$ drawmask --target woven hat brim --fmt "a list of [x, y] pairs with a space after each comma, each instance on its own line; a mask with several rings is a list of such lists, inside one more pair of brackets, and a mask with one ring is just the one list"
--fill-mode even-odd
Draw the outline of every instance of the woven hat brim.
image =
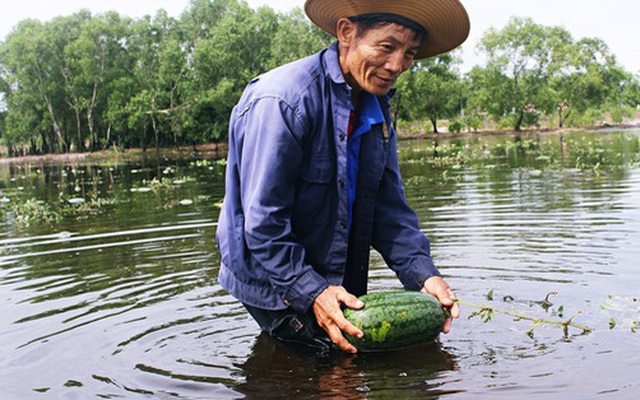
[[372, 13], [391, 13], [407, 18], [423, 26], [427, 32], [427, 37], [414, 58], [418, 59], [430, 57], [450, 51], [462, 44], [468, 37], [470, 29], [469, 17], [464, 7], [459, 0], [306, 0], [305, 5], [305, 12], [312, 22], [332, 36], [336, 36], [336, 29], [337, 23], [340, 18]]

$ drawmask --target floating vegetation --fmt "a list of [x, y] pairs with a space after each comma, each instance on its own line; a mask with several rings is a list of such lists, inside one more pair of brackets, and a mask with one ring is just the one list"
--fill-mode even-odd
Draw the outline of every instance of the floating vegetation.
[[[551, 312], [551, 316], [561, 319], [532, 317], [519, 312], [512, 308], [507, 310], [492, 306], [475, 304], [458, 298], [455, 302], [477, 309], [469, 315], [468, 319], [479, 318], [486, 323], [492, 320], [495, 314], [501, 314], [513, 317], [515, 321], [529, 321], [533, 323], [532, 327], [527, 331], [527, 335], [532, 337], [536, 328], [544, 324], [560, 326], [563, 330], [565, 338], [569, 338], [569, 328], [581, 329], [583, 335], [595, 330], [593, 328], [574, 322], [575, 318], [582, 313], [578, 312], [570, 319], [560, 320], [564, 317], [564, 305], [554, 308], [550, 298], [558, 294], [550, 291], [543, 300], [530, 302], [531, 305], [538, 305], [546, 312]], [[640, 299], [633, 297], [626, 297], [609, 295], [601, 307], [603, 311], [611, 314], [608, 319], [608, 329], [612, 330], [618, 328], [635, 333], [640, 330]], [[494, 301], [494, 291], [490, 290], [485, 297], [487, 301]], [[503, 296], [503, 302], [511, 302], [515, 300], [512, 296]]]
[[5, 217], [5, 218], [13, 220], [16, 226], [21, 227], [27, 227], [36, 223], [53, 224], [58, 222], [62, 219], [62, 215], [45, 202], [34, 198], [32, 198], [22, 201], [15, 201], [7, 202], [5, 207], [0, 208]]
[[[533, 338], [535, 329], [542, 325], [555, 325], [561, 327], [565, 338], [569, 338], [569, 328], [572, 327], [582, 330], [581, 334], [586, 334], [594, 330], [590, 327], [573, 322], [574, 318], [579, 314], [566, 320], [562, 320], [551, 318], [539, 318], [530, 316], [519, 312], [513, 309], [507, 310], [493, 306], [476, 304], [460, 299], [454, 300], [461, 304], [478, 309], [468, 316], [468, 320], [476, 317], [480, 318], [484, 323], [491, 321], [495, 314], [500, 314], [513, 317], [515, 321], [529, 321], [533, 323], [531, 327], [527, 332], [528, 337]], [[550, 292], [543, 300], [532, 302], [541, 306], [547, 312], [553, 304], [549, 300], [550, 296], [555, 295], [557, 292]], [[560, 306], [557, 310], [552, 310], [552, 315], [563, 319], [564, 307]], [[493, 301], [494, 293], [492, 289], [486, 296], [486, 300]], [[502, 299], [506, 302], [514, 300], [512, 296], [506, 296]]]
[[114, 198], [99, 198], [87, 200], [83, 198], [76, 198], [64, 199], [63, 196], [58, 204], [32, 198], [25, 199], [19, 198], [5, 202], [0, 208], [0, 217], [12, 222], [16, 227], [25, 228], [37, 224], [51, 225], [59, 223], [65, 217], [86, 218], [91, 215], [95, 215], [101, 212], [105, 206], [110, 206], [115, 204], [117, 200]]
[[417, 175], [409, 178], [405, 180], [405, 184], [408, 186], [420, 186], [425, 184], [429, 182], [429, 178], [423, 175]]
[[437, 169], [458, 169], [464, 166], [474, 168], [490, 165], [494, 168], [501, 165], [512, 168], [552, 169], [573, 168], [584, 171], [592, 171], [597, 174], [607, 171], [636, 166], [640, 163], [640, 137], [632, 133], [622, 133], [615, 135], [602, 135], [596, 132], [544, 134], [529, 137], [523, 136], [475, 137], [437, 140], [422, 148], [401, 148], [401, 159], [403, 164], [427, 166]]
[[103, 211], [106, 206], [114, 206], [117, 202], [117, 198], [93, 198], [86, 200], [83, 198], [74, 198], [68, 200], [64, 203], [62, 205], [59, 212], [64, 216], [70, 216], [78, 218], [86, 218], [92, 215], [96, 215]]
[[142, 186], [136, 187], [131, 187], [130, 192], [146, 193], [151, 192], [157, 193], [163, 191], [168, 191], [175, 190], [176, 188], [189, 182], [195, 181], [195, 178], [191, 177], [187, 177], [171, 178], [166, 176], [159, 179], [154, 177], [154, 178], [150, 180], [142, 179]]
[[203, 168], [213, 169], [215, 165], [220, 166], [226, 166], [227, 162], [226, 158], [223, 158], [215, 160], [206, 159], [196, 160], [189, 163], [190, 166], [193, 166]]
[[600, 308], [605, 312], [612, 313], [616, 316], [611, 315], [609, 319], [609, 329], [613, 330], [614, 328], [618, 327], [622, 329], [629, 329], [632, 333], [636, 333], [640, 328], [640, 299], [633, 297], [625, 297], [609, 295]]

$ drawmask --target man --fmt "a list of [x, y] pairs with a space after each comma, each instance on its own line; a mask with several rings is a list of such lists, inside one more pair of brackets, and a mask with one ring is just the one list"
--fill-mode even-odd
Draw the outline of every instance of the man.
[[[230, 119], [226, 193], [217, 233], [222, 262], [219, 279], [222, 286], [242, 302], [263, 330], [283, 340], [325, 347], [332, 342], [344, 351], [357, 352], [342, 334], [361, 337], [363, 333], [344, 318], [341, 307], [360, 308], [365, 305], [356, 297], [366, 293], [370, 247], [376, 248], [406, 288], [435, 296], [457, 319], [459, 311], [453, 291], [442, 278], [430, 256], [429, 240], [420, 230], [416, 215], [407, 204], [399, 171], [396, 147], [396, 134], [392, 128], [389, 107], [392, 85], [414, 60], [446, 52], [462, 44], [469, 32], [468, 15], [458, 0], [307, 0], [305, 10], [311, 21], [338, 39], [336, 43], [314, 55], [273, 70], [251, 81], [233, 111]], [[445, 333], [450, 330], [451, 318], [442, 326]]]

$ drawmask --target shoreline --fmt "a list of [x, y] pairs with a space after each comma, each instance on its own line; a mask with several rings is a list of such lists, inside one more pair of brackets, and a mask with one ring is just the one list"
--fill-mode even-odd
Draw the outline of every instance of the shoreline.
[[501, 136], [527, 136], [541, 134], [557, 134], [581, 132], [593, 132], [604, 131], [629, 130], [640, 129], [640, 121], [634, 121], [634, 123], [616, 124], [608, 124], [592, 126], [559, 128], [547, 128], [527, 129], [519, 131], [511, 130], [490, 130], [471, 132], [469, 131], [457, 133], [445, 132], [437, 133], [429, 133], [415, 134], [399, 135], [398, 140], [431, 139], [442, 139], [461, 138], [478, 137]]
[[153, 157], [166, 157], [168, 156], [186, 160], [207, 157], [213, 159], [217, 159], [226, 154], [226, 144], [218, 143], [197, 145], [194, 151], [194, 146], [167, 147], [155, 148], [149, 148], [145, 150], [138, 148], [119, 150], [110, 149], [91, 152], [36, 155], [31, 155], [15, 157], [0, 156], [0, 164], [62, 163], [124, 162], [128, 162], [146, 159]]
[[[139, 148], [120, 150], [110, 149], [93, 152], [37, 155], [31, 155], [15, 157], [0, 156], [0, 164], [61, 163], [128, 162], [146, 159], [150, 157], [173, 157], [186, 160], [206, 157], [214, 160], [226, 155], [227, 149], [226, 143], [211, 143], [194, 146], [167, 147], [143, 149]], [[549, 128], [530, 129], [518, 131], [510, 130], [495, 130], [453, 133], [447, 132], [437, 133], [407, 134], [398, 134], [398, 141], [417, 140], [427, 140], [500, 136], [526, 136], [542, 134], [558, 134], [580, 132], [589, 132], [625, 130], [640, 130], [640, 123], [629, 123], [627, 124], [610, 124], [586, 127], [575, 127], [555, 129]]]

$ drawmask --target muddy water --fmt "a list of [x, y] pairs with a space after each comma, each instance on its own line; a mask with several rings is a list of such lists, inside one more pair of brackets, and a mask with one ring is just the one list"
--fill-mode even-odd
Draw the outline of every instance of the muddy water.
[[[219, 202], [223, 195], [223, 165], [209, 160], [150, 160], [143, 163], [103, 165], [0, 165], [0, 399], [77, 399], [100, 398], [152, 399], [321, 398], [501, 398], [536, 399], [633, 398], [640, 390], [639, 366], [640, 304], [637, 291], [640, 230], [640, 151], [636, 132], [466, 140], [401, 142], [401, 156], [408, 197], [432, 242], [433, 258], [464, 301], [542, 319], [567, 320], [590, 327], [593, 331], [520, 321], [495, 312], [489, 322], [470, 315], [478, 310], [466, 305], [452, 332], [437, 342], [394, 353], [320, 356], [301, 348], [285, 346], [261, 334], [239, 304], [219, 287], [216, 280], [218, 259], [214, 239]], [[399, 284], [376, 253], [372, 254], [371, 290], [397, 289]]]

